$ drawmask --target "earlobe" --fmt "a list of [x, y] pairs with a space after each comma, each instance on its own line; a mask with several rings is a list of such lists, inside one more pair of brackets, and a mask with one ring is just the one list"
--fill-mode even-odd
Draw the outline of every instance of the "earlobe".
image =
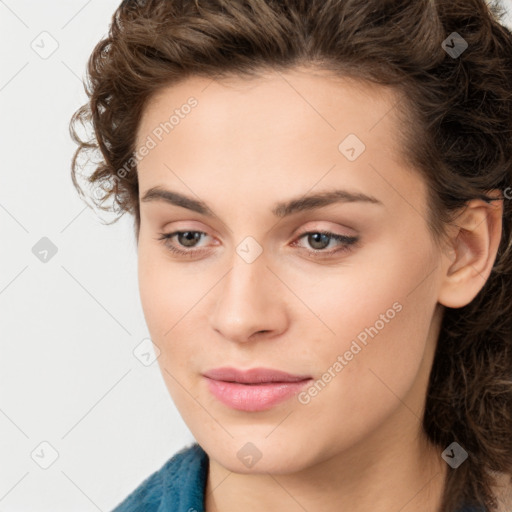
[[[494, 200], [488, 203], [480, 199], [471, 200], [450, 226], [451, 232], [448, 248], [442, 257], [443, 270], [439, 293], [438, 302], [447, 307], [454, 308], [464, 307], [474, 299], [483, 287], [491, 272], [495, 261], [501, 238], [502, 230], [503, 200], [500, 195]], [[499, 189], [492, 192], [500, 194]]]

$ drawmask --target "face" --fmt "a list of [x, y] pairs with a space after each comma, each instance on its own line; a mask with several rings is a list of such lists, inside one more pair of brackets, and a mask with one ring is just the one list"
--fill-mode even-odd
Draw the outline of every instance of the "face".
[[[139, 284], [144, 315], [153, 341], [160, 351], [158, 362], [168, 390], [188, 427], [209, 456], [233, 472], [297, 472], [342, 453], [370, 461], [372, 448], [417, 435], [438, 331], [439, 256], [427, 227], [426, 186], [417, 172], [402, 163], [393, 106], [397, 99], [391, 91], [300, 69], [281, 74], [268, 73], [257, 79], [213, 81], [195, 77], [159, 92], [146, 107], [137, 135], [137, 146], [150, 148], [138, 165], [141, 221], [138, 244]], [[295, 377], [294, 383], [277, 376], [246, 374], [252, 383], [225, 383], [241, 377], [209, 373], [225, 366], [243, 371], [259, 368], [282, 371]], [[170, 192], [165, 199], [157, 190]]]

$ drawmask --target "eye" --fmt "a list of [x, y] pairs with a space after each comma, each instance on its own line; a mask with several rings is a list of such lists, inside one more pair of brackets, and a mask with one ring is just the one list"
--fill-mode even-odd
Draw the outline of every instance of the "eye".
[[[350, 250], [354, 247], [358, 245], [359, 238], [355, 236], [347, 236], [321, 230], [304, 232], [296, 239], [300, 240], [306, 237], [308, 243], [313, 249], [304, 248], [309, 255], [315, 257], [329, 256]], [[202, 235], [208, 236], [206, 232], [192, 231], [177, 231], [170, 233], [160, 233], [157, 240], [162, 242], [170, 251], [181, 256], [189, 257], [193, 257], [204, 250], [195, 248], [197, 242], [201, 239]], [[331, 241], [337, 242], [338, 246], [328, 251], [325, 250], [329, 245]], [[178, 247], [170, 242], [175, 237], [181, 247]], [[291, 246], [298, 246], [296, 241]]]
[[177, 231], [170, 233], [160, 233], [158, 240], [162, 242], [171, 252], [182, 256], [191, 257], [197, 255], [195, 254], [202, 251], [198, 249], [190, 250], [182, 250], [169, 242], [176, 236], [180, 244], [183, 244], [182, 247], [193, 248], [195, 243], [201, 238], [201, 235], [206, 235], [208, 234], [200, 231]]
[[[312, 251], [306, 248], [308, 254], [315, 257], [320, 256], [331, 256], [343, 252], [350, 251], [353, 247], [358, 246], [359, 238], [355, 236], [350, 236], [342, 235], [322, 230], [317, 230], [315, 231], [309, 231], [301, 234], [297, 239], [300, 240], [306, 237], [307, 242], [314, 250]], [[329, 246], [330, 241], [334, 241], [338, 243], [338, 247], [327, 251], [323, 250]], [[298, 244], [295, 241], [294, 246]]]

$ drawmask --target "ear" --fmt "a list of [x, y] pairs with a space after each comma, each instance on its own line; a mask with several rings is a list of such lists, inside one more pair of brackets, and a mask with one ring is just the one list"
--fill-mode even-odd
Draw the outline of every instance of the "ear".
[[497, 198], [488, 203], [480, 199], [471, 200], [449, 226], [447, 251], [444, 251], [442, 261], [443, 269], [439, 291], [438, 302], [447, 307], [454, 308], [460, 308], [470, 303], [483, 287], [489, 276], [495, 261], [501, 238], [502, 232], [503, 201], [500, 191], [496, 189], [491, 191], [490, 195]]

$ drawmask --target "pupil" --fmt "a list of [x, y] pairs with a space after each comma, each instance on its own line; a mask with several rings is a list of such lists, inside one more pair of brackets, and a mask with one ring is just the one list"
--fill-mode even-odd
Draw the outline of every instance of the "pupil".
[[[180, 244], [183, 238], [186, 242], [182, 245], [189, 247], [193, 246], [193, 241], [194, 243], [200, 237], [200, 233], [196, 232], [184, 232], [179, 234], [180, 242]], [[192, 242], [192, 243], [189, 244], [189, 242]]]
[[[329, 235], [328, 235], [321, 233], [316, 233], [312, 235], [309, 235], [311, 246], [316, 249], [322, 249], [328, 246], [329, 240]], [[320, 243], [320, 247], [319, 247], [315, 244]], [[326, 243], [321, 243], [323, 238], [323, 241]], [[320, 241], [318, 240], [320, 237]]]

